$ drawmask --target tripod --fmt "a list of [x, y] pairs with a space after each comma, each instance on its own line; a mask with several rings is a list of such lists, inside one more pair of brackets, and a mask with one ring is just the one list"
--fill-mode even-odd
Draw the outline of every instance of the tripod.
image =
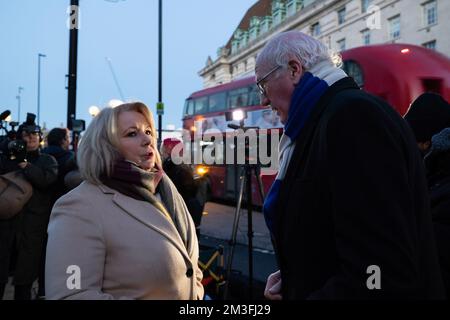
[[246, 164], [241, 167], [240, 184], [238, 199], [234, 220], [231, 239], [229, 243], [230, 247], [227, 259], [226, 282], [224, 292], [224, 299], [227, 299], [228, 295], [231, 270], [235, 246], [236, 244], [236, 238], [239, 221], [241, 214], [241, 206], [245, 187], [246, 190], [247, 202], [248, 224], [247, 236], [248, 238], [248, 253], [249, 275], [249, 299], [252, 299], [253, 293], [253, 236], [252, 213], [252, 172], [255, 175], [261, 199], [264, 199], [264, 194], [263, 187], [260, 175], [260, 169], [259, 165]]

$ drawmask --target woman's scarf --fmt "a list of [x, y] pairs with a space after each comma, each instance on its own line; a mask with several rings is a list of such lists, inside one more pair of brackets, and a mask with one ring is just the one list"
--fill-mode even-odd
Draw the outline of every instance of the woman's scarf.
[[282, 182], [284, 178], [294, 151], [296, 142], [312, 111], [320, 99], [330, 86], [347, 76], [343, 70], [336, 67], [329, 61], [323, 61], [312, 68], [304, 74], [294, 90], [288, 114], [288, 118], [284, 128], [284, 132], [281, 138], [279, 148], [279, 159], [280, 167], [276, 179], [272, 185], [266, 197], [263, 208], [264, 216], [269, 230], [273, 233], [278, 198]]
[[[191, 247], [191, 243], [189, 243], [188, 232], [189, 225], [188, 220], [189, 213], [183, 200], [176, 188], [167, 176], [163, 172], [162, 168], [156, 166], [150, 171], [144, 170], [134, 163], [126, 160], [120, 159], [115, 164], [110, 177], [102, 177], [102, 182], [107, 186], [125, 195], [141, 201], [146, 201], [150, 203], [167, 219], [175, 226], [187, 250]], [[159, 193], [161, 200], [154, 194]]]

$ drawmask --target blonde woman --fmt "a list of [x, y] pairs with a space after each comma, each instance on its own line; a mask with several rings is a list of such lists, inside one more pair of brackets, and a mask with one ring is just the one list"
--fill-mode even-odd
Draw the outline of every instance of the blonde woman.
[[81, 140], [77, 157], [80, 172], [85, 181], [58, 201], [53, 208], [48, 231], [49, 235], [46, 265], [46, 287], [47, 299], [202, 299], [204, 291], [201, 283], [202, 273], [198, 266], [198, 243], [194, 225], [184, 202], [171, 181], [162, 171], [160, 156], [156, 147], [156, 134], [152, 114], [143, 103], [128, 103], [117, 107], [104, 109], [92, 122]]

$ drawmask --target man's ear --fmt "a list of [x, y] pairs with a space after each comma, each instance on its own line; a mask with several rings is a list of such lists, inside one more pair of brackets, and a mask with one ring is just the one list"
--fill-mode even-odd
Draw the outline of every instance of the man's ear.
[[303, 70], [302, 66], [299, 61], [295, 60], [291, 60], [288, 62], [289, 74], [290, 76], [293, 80], [295, 84], [297, 84], [302, 76], [303, 72]]

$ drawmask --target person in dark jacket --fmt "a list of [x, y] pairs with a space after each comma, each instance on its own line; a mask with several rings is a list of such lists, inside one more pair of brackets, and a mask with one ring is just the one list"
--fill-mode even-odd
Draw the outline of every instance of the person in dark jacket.
[[163, 163], [163, 170], [172, 181], [185, 202], [193, 220], [196, 228], [197, 236], [199, 236], [200, 232], [201, 219], [203, 213], [204, 203], [201, 203], [197, 197], [197, 193], [198, 187], [194, 179], [192, 169], [186, 164], [175, 164], [172, 159], [171, 154], [172, 151], [175, 146], [182, 143], [180, 140], [173, 138], [166, 138], [161, 145], [161, 155]]
[[263, 105], [271, 106], [278, 114], [285, 128], [280, 143], [280, 166], [277, 178], [267, 195], [264, 205], [264, 216], [274, 238], [275, 250], [280, 270], [269, 276], [264, 294], [270, 299], [445, 299], [431, 219], [424, 167], [412, 133], [405, 121], [386, 102], [359, 89], [356, 83], [334, 64], [326, 46], [317, 40], [296, 30], [275, 35], [259, 53], [256, 63], [256, 77]]
[[0, 172], [4, 173], [17, 170], [21, 170], [33, 188], [33, 195], [20, 213], [12, 218], [5, 220], [0, 220], [0, 300], [3, 296], [10, 270], [11, 256], [14, 251], [16, 257], [13, 283], [15, 287], [14, 298], [18, 300], [30, 300], [32, 284], [37, 279], [39, 270], [45, 235], [50, 213], [51, 196], [48, 191], [49, 186], [56, 181], [58, 172], [56, 160], [52, 156], [40, 153], [39, 147], [41, 134], [40, 127], [28, 121], [18, 128], [17, 136], [26, 142], [26, 159], [1, 159]]
[[430, 149], [432, 136], [440, 132], [445, 128], [450, 127], [450, 105], [442, 96], [436, 93], [427, 92], [420, 95], [411, 105], [404, 117], [413, 131], [419, 148], [424, 157]]
[[417, 144], [424, 158], [427, 171], [428, 188], [429, 192], [432, 217], [438, 250], [440, 263], [448, 298], [450, 299], [450, 138], [449, 134], [450, 120], [450, 104], [441, 96], [435, 93], [424, 93], [417, 98], [411, 105], [404, 118], [409, 124], [415, 135]]
[[75, 157], [74, 152], [69, 150], [70, 142], [70, 134], [68, 128], [54, 128], [48, 133], [47, 138], [47, 147], [42, 150], [42, 152], [53, 156], [58, 163], [58, 177], [57, 182], [52, 186], [53, 200], [53, 204], [60, 197], [68, 191], [64, 183], [64, 178], [67, 173], [73, 170], [77, 169]]
[[447, 293], [447, 298], [450, 298], [450, 128], [447, 128], [432, 137], [431, 149], [424, 159], [426, 165], [432, 215], [441, 268]]
[[[70, 142], [70, 131], [66, 128], [53, 128], [48, 134], [46, 138], [47, 140], [47, 147], [42, 150], [42, 153], [48, 154], [54, 157], [58, 164], [58, 175], [56, 183], [52, 184], [49, 189], [49, 192], [52, 196], [50, 207], [51, 208], [60, 197], [69, 191], [65, 184], [65, 177], [67, 173], [78, 168], [77, 167], [74, 152], [69, 150]], [[41, 259], [41, 264], [39, 276], [39, 280], [38, 297], [41, 299], [45, 298], [45, 260], [47, 240], [47, 235], [46, 233], [44, 242], [43, 251]]]

